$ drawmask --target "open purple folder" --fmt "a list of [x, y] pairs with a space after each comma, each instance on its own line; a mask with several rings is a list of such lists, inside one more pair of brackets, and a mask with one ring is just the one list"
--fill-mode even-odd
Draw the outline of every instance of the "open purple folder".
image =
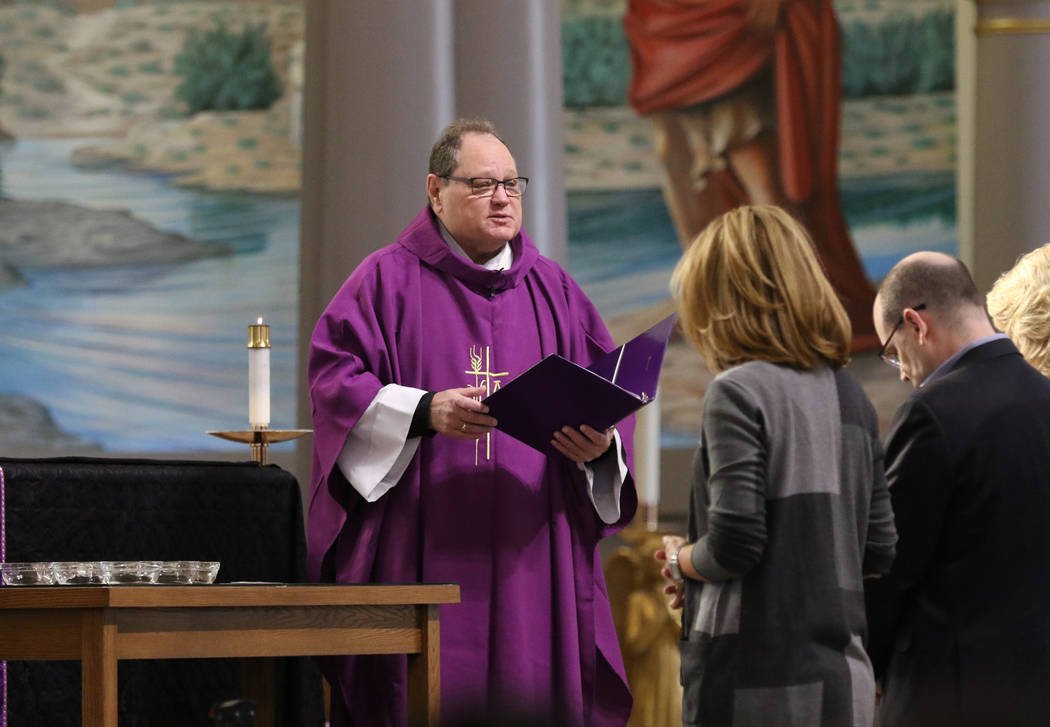
[[539, 451], [549, 454], [557, 452], [550, 444], [555, 431], [566, 425], [577, 427], [585, 423], [598, 430], [610, 427], [644, 406], [655, 396], [660, 372], [669, 337], [677, 316], [672, 314], [644, 332], [605, 355], [586, 368], [555, 354], [551, 354], [489, 395], [483, 402], [498, 421], [497, 428]]

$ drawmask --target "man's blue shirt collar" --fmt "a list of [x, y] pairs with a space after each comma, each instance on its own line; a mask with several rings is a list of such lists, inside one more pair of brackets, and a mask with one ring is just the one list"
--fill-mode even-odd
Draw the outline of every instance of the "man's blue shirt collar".
[[924, 387], [932, 381], [948, 373], [967, 352], [977, 347], [993, 341], [1008, 338], [1007, 334], [999, 333], [977, 339], [969, 343], [943, 362], [920, 384], [920, 388]]

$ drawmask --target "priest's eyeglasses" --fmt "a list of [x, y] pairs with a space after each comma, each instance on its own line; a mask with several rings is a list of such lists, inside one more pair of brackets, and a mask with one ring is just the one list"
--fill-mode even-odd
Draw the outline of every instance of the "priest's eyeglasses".
[[498, 187], [502, 185], [507, 195], [511, 197], [520, 197], [525, 192], [529, 179], [525, 177], [518, 177], [501, 180], [483, 177], [462, 177], [447, 175], [441, 177], [447, 180], [461, 182], [469, 185], [474, 196], [483, 197], [489, 197], [494, 195]]
[[[887, 348], [894, 335], [904, 323], [903, 312], [902, 313], [886, 340], [883, 344], [878, 354], [883, 361], [895, 368], [900, 368], [901, 364], [898, 353], [895, 351], [891, 353], [887, 353]], [[910, 308], [915, 311], [921, 311], [926, 309], [926, 305], [923, 303]]]

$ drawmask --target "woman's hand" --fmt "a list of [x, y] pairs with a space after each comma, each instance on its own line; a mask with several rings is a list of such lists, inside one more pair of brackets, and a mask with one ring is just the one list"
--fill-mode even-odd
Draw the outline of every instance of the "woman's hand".
[[[663, 588], [663, 593], [671, 596], [668, 606], [672, 609], [680, 609], [684, 602], [684, 582], [673, 578], [668, 566], [664, 565], [661, 571], [663, 577], [670, 582]], [[654, 552], [654, 557], [657, 561], [666, 563], [670, 553], [681, 550], [686, 543], [686, 539], [680, 536], [664, 535], [663, 540], [664, 547]]]

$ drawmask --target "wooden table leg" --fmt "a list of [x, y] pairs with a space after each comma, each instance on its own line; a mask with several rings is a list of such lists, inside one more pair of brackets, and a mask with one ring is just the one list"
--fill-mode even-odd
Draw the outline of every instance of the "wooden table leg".
[[116, 627], [107, 609], [91, 609], [83, 612], [81, 644], [82, 698], [82, 727], [117, 727], [117, 684]]
[[275, 723], [275, 708], [274, 691], [276, 687], [275, 668], [275, 658], [246, 658], [242, 660], [243, 666], [243, 685], [245, 697], [252, 700], [256, 703], [256, 713], [255, 724], [259, 727], [273, 727]]
[[418, 606], [417, 611], [420, 615], [422, 638], [422, 648], [420, 654], [408, 654], [408, 712], [409, 722], [412, 727], [437, 727], [440, 719], [440, 671], [439, 648], [440, 637], [439, 618], [439, 606], [435, 604]]

